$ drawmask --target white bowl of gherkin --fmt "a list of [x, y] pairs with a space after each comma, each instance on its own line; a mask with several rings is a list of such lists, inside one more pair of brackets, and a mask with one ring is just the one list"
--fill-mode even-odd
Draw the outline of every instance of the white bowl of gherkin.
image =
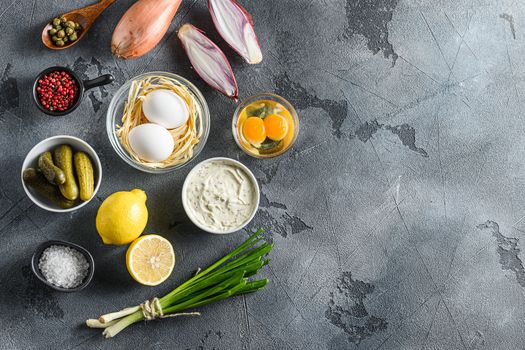
[[40, 142], [31, 149], [24, 160], [21, 171], [21, 182], [27, 196], [38, 206], [48, 211], [55, 212], [70, 212], [85, 206], [96, 194], [100, 186], [102, 175], [102, 167], [98, 156], [92, 147], [84, 141], [72, 136], [61, 135], [48, 138]]

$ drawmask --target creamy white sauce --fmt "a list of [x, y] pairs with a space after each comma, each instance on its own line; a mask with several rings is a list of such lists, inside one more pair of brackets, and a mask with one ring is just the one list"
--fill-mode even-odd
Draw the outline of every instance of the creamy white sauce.
[[255, 184], [244, 170], [236, 164], [223, 160], [214, 160], [198, 167], [190, 176], [186, 189], [186, 203], [194, 219], [202, 225], [216, 231], [229, 231], [243, 225], [251, 216], [257, 205]]

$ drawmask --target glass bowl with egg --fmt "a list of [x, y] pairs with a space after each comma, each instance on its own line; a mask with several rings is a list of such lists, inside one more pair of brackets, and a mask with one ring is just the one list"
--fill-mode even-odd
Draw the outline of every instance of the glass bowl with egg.
[[243, 101], [235, 110], [232, 122], [232, 130], [234, 138], [238, 146], [246, 153], [251, 156], [258, 158], [269, 158], [281, 155], [290, 149], [296, 141], [299, 130], [299, 120], [295, 109], [287, 100], [278, 95], [270, 93], [262, 93], [250, 97]]
[[155, 71], [142, 74], [131, 79], [122, 85], [117, 91], [111, 101], [107, 112], [106, 127], [110, 142], [116, 152], [127, 164], [141, 171], [157, 174], [166, 173], [180, 168], [191, 162], [203, 149], [209, 134], [210, 126], [210, 115], [207, 103], [199, 90], [190, 81], [176, 74]]

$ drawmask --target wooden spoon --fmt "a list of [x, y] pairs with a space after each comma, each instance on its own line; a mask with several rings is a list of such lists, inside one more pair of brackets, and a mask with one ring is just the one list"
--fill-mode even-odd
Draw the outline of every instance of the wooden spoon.
[[53, 42], [48, 32], [52, 27], [52, 22], [48, 23], [43, 29], [41, 38], [44, 45], [48, 48], [54, 50], [60, 50], [68, 48], [74, 45], [81, 40], [90, 28], [96, 19], [108, 6], [112, 4], [115, 0], [102, 0], [97, 3], [80, 9], [79, 9], [63, 14], [67, 19], [80, 24], [81, 28], [80, 34], [78, 36], [77, 40], [73, 41], [68, 41], [63, 47], [56, 46]]

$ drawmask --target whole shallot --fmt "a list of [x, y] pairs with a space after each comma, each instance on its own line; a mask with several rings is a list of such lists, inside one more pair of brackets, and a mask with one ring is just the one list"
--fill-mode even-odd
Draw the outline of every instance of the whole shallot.
[[236, 80], [230, 65], [223, 52], [216, 44], [203, 34], [201, 30], [188, 23], [181, 26], [178, 32], [178, 36], [190, 60], [193, 67], [202, 79], [212, 87], [225, 95], [235, 100], [238, 100], [238, 90]]
[[125, 13], [118, 23], [113, 33], [112, 40], [112, 51], [115, 56], [123, 59], [136, 58], [145, 54], [151, 50], [159, 43], [169, 27], [179, 7], [182, 0], [137, 0]]
[[217, 30], [224, 40], [250, 64], [256, 64], [262, 62], [262, 55], [258, 40], [254, 30], [253, 23], [251, 16], [247, 11], [234, 0], [209, 0], [208, 5], [211, 16]]

